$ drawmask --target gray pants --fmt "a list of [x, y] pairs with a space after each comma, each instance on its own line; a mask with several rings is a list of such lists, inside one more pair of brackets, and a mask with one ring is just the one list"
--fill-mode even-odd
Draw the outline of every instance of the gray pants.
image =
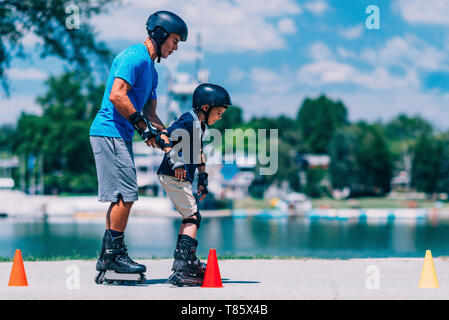
[[198, 211], [196, 201], [192, 191], [192, 185], [190, 181], [184, 180], [181, 181], [169, 175], [159, 174], [158, 177], [160, 182], [166, 193], [173, 203], [177, 210], [183, 217], [185, 219], [194, 214]]
[[90, 136], [90, 140], [95, 159], [98, 181], [98, 196], [100, 202], [117, 202], [121, 198], [125, 202], [132, 202], [138, 200], [138, 189], [136, 171], [134, 161], [131, 141], [126, 141], [120, 138], [97, 136]]

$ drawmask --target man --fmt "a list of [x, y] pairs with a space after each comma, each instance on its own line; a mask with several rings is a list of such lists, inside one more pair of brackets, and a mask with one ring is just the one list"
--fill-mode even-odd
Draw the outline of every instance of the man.
[[146, 27], [149, 36], [144, 42], [125, 49], [116, 56], [111, 66], [101, 107], [92, 124], [90, 131], [90, 139], [95, 159], [99, 188], [99, 202], [111, 202], [106, 217], [106, 229], [99, 259], [95, 268], [100, 272], [96, 279], [97, 283], [103, 283], [106, 270], [112, 270], [118, 273], [140, 274], [140, 281], [144, 280], [143, 274], [146, 270], [145, 266], [134, 262], [128, 255], [124, 240], [124, 233], [133, 202], [138, 200], [138, 188], [132, 148], [132, 140], [135, 129], [148, 146], [164, 148], [164, 143], [159, 134], [166, 130], [156, 113], [157, 98], [156, 91], [158, 76], [154, 66], [154, 60], [160, 62], [160, 58], [168, 58], [178, 47], [178, 42], [187, 40], [188, 30], [184, 21], [174, 13], [166, 11], [160, 11], [151, 15], [147, 20]]

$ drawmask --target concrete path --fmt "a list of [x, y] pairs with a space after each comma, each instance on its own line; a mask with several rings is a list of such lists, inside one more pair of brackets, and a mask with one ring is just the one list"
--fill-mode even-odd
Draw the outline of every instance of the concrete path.
[[440, 287], [436, 289], [418, 289], [424, 259], [407, 259], [392, 258], [386, 259], [320, 260], [218, 260], [224, 288], [176, 287], [165, 282], [170, 273], [172, 260], [139, 260], [147, 266], [147, 283], [142, 285], [126, 286], [98, 285], [94, 283], [95, 272], [95, 261], [80, 261], [24, 262], [29, 287], [8, 287], [12, 263], [0, 263], [0, 299], [139, 299], [162, 299], [177, 300], [181, 299], [222, 300], [258, 299], [262, 300], [273, 299], [385, 299], [449, 299], [449, 263], [447, 259], [435, 258], [434, 262]]

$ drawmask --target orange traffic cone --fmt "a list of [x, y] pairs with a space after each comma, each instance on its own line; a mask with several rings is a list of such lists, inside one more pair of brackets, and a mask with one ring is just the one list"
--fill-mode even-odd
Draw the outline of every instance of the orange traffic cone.
[[217, 288], [223, 287], [220, 274], [217, 257], [215, 249], [210, 249], [208, 257], [206, 269], [202, 287]]
[[28, 286], [28, 284], [26, 276], [22, 257], [21, 252], [19, 249], [17, 249], [14, 257], [13, 264], [8, 286]]

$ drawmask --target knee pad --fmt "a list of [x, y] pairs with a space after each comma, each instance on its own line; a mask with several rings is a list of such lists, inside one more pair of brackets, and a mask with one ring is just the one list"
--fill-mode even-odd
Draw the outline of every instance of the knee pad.
[[[183, 224], [192, 223], [196, 225], [198, 229], [200, 228], [201, 216], [198, 210], [196, 213], [192, 215], [187, 218], [182, 220], [182, 222]], [[192, 217], [196, 216], [196, 219]]]

